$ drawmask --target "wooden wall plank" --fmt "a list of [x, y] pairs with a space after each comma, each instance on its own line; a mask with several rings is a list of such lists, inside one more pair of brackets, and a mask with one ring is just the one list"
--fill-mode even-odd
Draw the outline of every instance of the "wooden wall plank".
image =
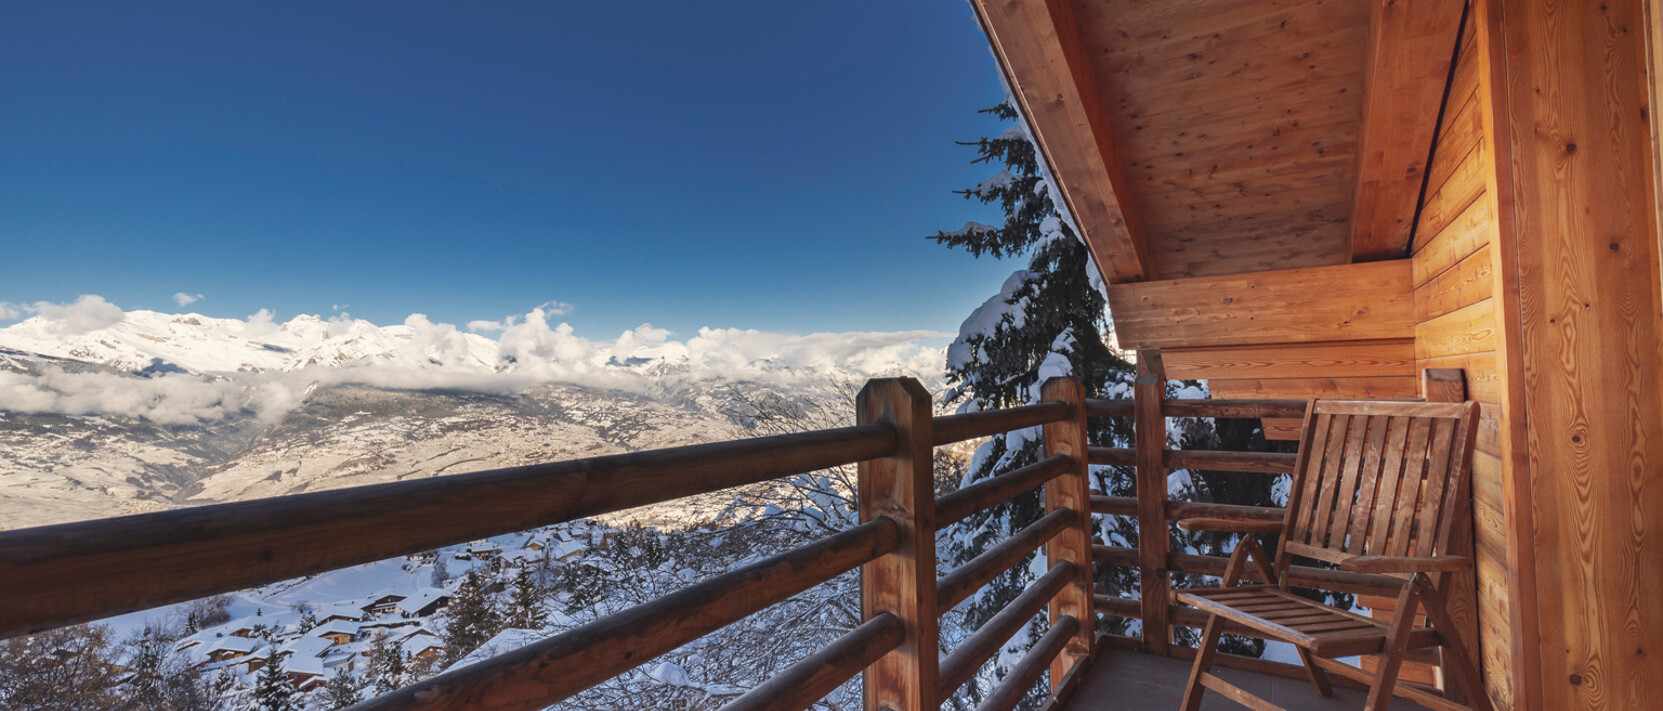
[[1413, 377], [1416, 371], [1412, 339], [1399, 340], [1208, 348], [1171, 348], [1161, 351], [1169, 379], [1181, 379], [1356, 377]]
[[1486, 147], [1484, 142], [1480, 142], [1462, 157], [1447, 179], [1433, 187], [1423, 205], [1417, 228], [1417, 234], [1436, 234], [1450, 224], [1484, 192], [1486, 186], [1485, 173], [1486, 163], [1484, 159]]
[[1247, 274], [1110, 285], [1108, 294], [1118, 339], [1123, 348], [1180, 346], [1184, 347], [1408, 338], [1413, 332], [1413, 309], [1409, 259]]
[[1415, 297], [1416, 319], [1421, 323], [1491, 298], [1494, 292], [1493, 266], [1488, 244], [1450, 268], [1442, 272], [1418, 288]]
[[1412, 260], [1412, 278], [1414, 283], [1419, 286], [1478, 250], [1482, 246], [1489, 243], [1496, 228], [1496, 221], [1491, 200], [1476, 199], [1465, 208], [1442, 230], [1436, 233], [1418, 233], [1417, 250]]
[[1497, 348], [1497, 331], [1495, 325], [1495, 310], [1490, 300], [1485, 300], [1415, 325], [1417, 357], [1423, 359], [1462, 354], [1492, 351]]
[[1396, 377], [1239, 379], [1214, 379], [1209, 381], [1212, 396], [1221, 399], [1339, 398], [1344, 399], [1409, 399], [1417, 397], [1416, 380], [1413, 376]]

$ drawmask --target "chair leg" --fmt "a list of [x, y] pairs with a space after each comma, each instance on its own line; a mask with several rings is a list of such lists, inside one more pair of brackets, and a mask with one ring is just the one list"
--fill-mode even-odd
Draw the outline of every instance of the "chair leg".
[[1470, 706], [1473, 711], [1493, 711], [1493, 706], [1486, 690], [1475, 659], [1469, 652], [1459, 633], [1459, 628], [1450, 616], [1441, 593], [1424, 574], [1416, 574], [1415, 585], [1420, 591], [1433, 626], [1439, 631], [1449, 653], [1447, 657], [1451, 662], [1470, 700]]
[[1197, 652], [1180, 711], [1199, 711], [1203, 694], [1202, 677], [1211, 670], [1216, 656], [1225, 621], [1217, 614], [1210, 616], [1204, 630], [1203, 637]]
[[1316, 664], [1311, 654], [1303, 648], [1298, 648], [1298, 652], [1314, 688], [1319, 695], [1326, 698], [1333, 695], [1332, 687], [1327, 672]]
[[1379, 666], [1364, 707], [1365, 711], [1386, 711], [1393, 696], [1397, 678], [1408, 647], [1409, 636], [1413, 630], [1416, 607], [1420, 599], [1420, 593], [1416, 586], [1406, 584], [1399, 596], [1381, 653]]

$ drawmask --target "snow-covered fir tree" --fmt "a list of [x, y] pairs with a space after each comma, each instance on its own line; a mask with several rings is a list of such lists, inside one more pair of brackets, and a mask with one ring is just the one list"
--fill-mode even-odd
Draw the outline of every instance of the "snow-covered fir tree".
[[255, 708], [259, 711], [300, 711], [300, 707], [295, 698], [294, 690], [283, 668], [283, 659], [274, 653], [258, 674], [253, 694]]
[[368, 674], [370, 683], [376, 694], [386, 693], [402, 687], [409, 683], [408, 661], [401, 645], [384, 632], [377, 632], [372, 639], [368, 657]]
[[296, 624], [296, 626], [300, 633], [304, 634], [315, 628], [319, 624], [315, 613], [316, 607], [303, 603], [299, 605], [301, 614]]
[[536, 583], [531, 566], [526, 565], [519, 568], [515, 578], [505, 621], [507, 627], [522, 629], [540, 629], [547, 623], [548, 615], [544, 605], [545, 594]]
[[445, 613], [446, 627], [444, 636], [447, 658], [452, 663], [477, 648], [501, 629], [501, 617], [491, 596], [484, 590], [477, 573], [470, 571], [463, 576]]
[[442, 553], [436, 551], [433, 552], [434, 560], [430, 581], [430, 585], [435, 588], [443, 588], [450, 579], [450, 574], [447, 567], [446, 558], [447, 556]]
[[[1019, 123], [995, 137], [969, 143], [979, 153], [974, 162], [1000, 165], [1001, 171], [974, 188], [959, 192], [969, 199], [1001, 207], [1005, 220], [1000, 226], [969, 223], [959, 230], [934, 235], [936, 242], [981, 256], [1025, 260], [1025, 268], [1014, 271], [999, 292], [970, 314], [948, 351], [946, 403], [957, 403], [960, 413], [1037, 403], [1043, 382], [1053, 377], [1074, 377], [1083, 383], [1089, 397], [1110, 398], [1128, 397], [1135, 372], [1127, 357], [1108, 345], [1106, 303], [1091, 258], [1056, 202], [1034, 146]], [[958, 567], [1040, 518], [1044, 508], [1036, 490], [970, 518], [943, 532], [944, 557]], [[979, 447], [960, 486], [965, 486], [1041, 460], [1044, 446], [1036, 427], [993, 437]], [[1018, 565], [963, 603], [967, 625], [975, 629], [1001, 610], [1036, 578], [1035, 565]], [[1090, 418], [1089, 441], [1097, 446], [1129, 446], [1132, 427], [1121, 418]], [[1092, 467], [1095, 490], [1116, 495], [1132, 495], [1133, 472], [1128, 468]], [[1096, 578], [1112, 594], [1136, 589], [1134, 571], [1099, 565]], [[1136, 530], [1132, 521], [1098, 520], [1103, 541], [1135, 546]], [[984, 111], [1009, 122], [1019, 117], [1008, 102]], [[1014, 640], [1013, 649], [1023, 649], [1044, 630], [1037, 621], [1028, 638]], [[1110, 631], [1125, 631], [1124, 622], [1110, 618]], [[972, 701], [980, 699], [974, 683], [966, 690]]]
[[349, 671], [343, 670], [329, 679], [324, 691], [326, 708], [330, 711], [339, 711], [347, 708], [363, 700], [360, 688], [361, 682], [356, 675]]
[[[971, 313], [948, 351], [946, 400], [965, 412], [1036, 403], [1042, 383], [1051, 377], [1070, 376], [1082, 381], [1090, 398], [1130, 398], [1135, 371], [1131, 356], [1111, 346], [1107, 305], [1099, 271], [1075, 229], [1015, 108], [1008, 102], [984, 111], [1013, 124], [997, 136], [965, 144], [977, 150], [975, 161], [1001, 167], [997, 173], [974, 188], [960, 192], [965, 198], [1000, 207], [1005, 220], [998, 226], [973, 223], [932, 237], [939, 243], [981, 256], [1025, 261], [984, 304]], [[1043, 511], [1040, 496], [1034, 491], [945, 531], [943, 558], [959, 566], [1035, 521]], [[1174, 499], [1279, 506], [1285, 501], [1286, 479], [1226, 472], [1176, 471], [1169, 484]], [[1258, 422], [1177, 419], [1168, 426], [1169, 447], [1287, 452], [1286, 445], [1266, 442]], [[1033, 463], [1043, 456], [1043, 443], [1036, 428], [994, 437], [977, 449], [962, 486]], [[963, 604], [968, 625], [978, 627], [1030, 584], [1043, 569], [1030, 565], [1015, 567]], [[1174, 550], [1226, 555], [1234, 545], [1233, 534], [1182, 532], [1174, 527], [1164, 534], [1172, 537]], [[1132, 445], [1132, 425], [1126, 418], [1090, 418], [1088, 425], [1091, 445], [1125, 447]], [[1117, 496], [1135, 496], [1135, 471], [1129, 467], [1092, 466], [1093, 490]], [[1095, 537], [1100, 543], [1136, 547], [1139, 533], [1133, 518], [1094, 516]], [[1096, 566], [1094, 578], [1111, 595], [1136, 596], [1137, 570], [1112, 566]], [[1201, 382], [1168, 382], [1168, 397], [1206, 397]], [[1139, 631], [1137, 622], [1107, 617], [1101, 631], [1129, 634]], [[1234, 637], [1227, 644], [1230, 651], [1258, 655], [1264, 643]], [[1037, 621], [1027, 638], [1012, 645], [1010, 661], [1043, 629]], [[1175, 576], [1178, 587], [1212, 583], [1197, 576]], [[1180, 641], [1197, 635], [1180, 627]]]

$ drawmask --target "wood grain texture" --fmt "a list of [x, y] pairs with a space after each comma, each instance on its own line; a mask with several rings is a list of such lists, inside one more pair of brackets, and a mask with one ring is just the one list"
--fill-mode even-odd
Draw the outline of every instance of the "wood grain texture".
[[1412, 341], [1407, 339], [1396, 340], [1205, 348], [1164, 348], [1162, 354], [1168, 377], [1179, 380], [1309, 378], [1413, 377], [1416, 372]]
[[1166, 655], [1170, 646], [1172, 633], [1169, 617], [1171, 585], [1167, 562], [1170, 545], [1169, 527], [1166, 512], [1168, 470], [1165, 465], [1164, 454], [1167, 444], [1167, 416], [1163, 408], [1166, 384], [1163, 363], [1158, 351], [1147, 350], [1138, 352], [1136, 378], [1134, 382], [1134, 437], [1137, 461], [1136, 478], [1138, 535], [1139, 586], [1143, 609], [1143, 636], [1145, 652]]
[[1494, 351], [1498, 346], [1498, 330], [1495, 324], [1495, 309], [1490, 300], [1486, 299], [1415, 325], [1417, 358], [1424, 359], [1481, 352]]
[[1511, 134], [1512, 228], [1500, 232], [1504, 245], [1517, 256], [1519, 334], [1530, 469], [1528, 474], [1541, 654], [1541, 708], [1609, 709], [1646, 707], [1663, 697], [1663, 610], [1657, 591], [1663, 588], [1663, 542], [1655, 534], [1663, 517], [1663, 345], [1660, 341], [1658, 246], [1645, 66], [1645, 20], [1639, 0], [1592, 3], [1546, 3], [1503, 0], [1498, 3], [1505, 91], [1501, 116]]
[[935, 551], [936, 535], [932, 417], [932, 399], [921, 383], [911, 378], [887, 378], [868, 381], [855, 400], [858, 423], [886, 423], [895, 428], [900, 440], [895, 455], [858, 463], [858, 503], [862, 522], [888, 518], [898, 524], [902, 536], [892, 552], [861, 567], [861, 606], [864, 620], [888, 613], [901, 621], [904, 635], [895, 648], [867, 667], [862, 677], [867, 708], [889, 708], [895, 711], [936, 711], [941, 699], [937, 696], [939, 631]]
[[1238, 273], [1347, 262], [1368, 37], [1368, 3], [1357, 0], [1291, 4], [1272, 0], [1196, 0], [1179, 4], [1142, 1], [1090, 2], [1072, 1], [1101, 92], [1099, 98], [1117, 142], [1130, 188], [1123, 198], [1136, 204], [1157, 273], [1164, 277]]
[[1149, 278], [1153, 271], [1135, 211], [1126, 204], [1130, 190], [1123, 172], [1123, 162], [1100, 97], [1098, 85], [1070, 3], [1062, 1], [978, 0], [972, 4], [1022, 112], [1063, 195], [1063, 199], [1105, 279], [1111, 283]]
[[1457, 44], [1465, 2], [1461, 0], [1424, 0], [1416, 2], [1370, 2], [1370, 22], [1359, 155], [1351, 229], [1351, 261], [1367, 261], [1402, 258], [1408, 251], [1420, 195]]
[[1119, 343], [1127, 348], [1247, 345], [1410, 338], [1413, 332], [1413, 305], [1409, 259], [1248, 274], [1111, 285], [1108, 292]]
[[[1046, 456], [1065, 456], [1072, 465], [1069, 470], [1046, 483], [1043, 494], [1047, 515], [1063, 512], [1074, 512], [1070, 525], [1045, 543], [1046, 560], [1052, 562], [1068, 561], [1074, 565], [1075, 579], [1052, 599], [1048, 607], [1050, 623], [1054, 629], [1074, 620], [1074, 630], [1049, 657], [1053, 691], [1060, 689], [1068, 671], [1077, 664], [1088, 663], [1094, 651], [1095, 628], [1079, 624], [1078, 620], [1094, 620], [1091, 557], [1092, 531], [1086, 414], [1086, 391], [1079, 381], [1069, 378], [1054, 378], [1041, 385], [1041, 400], [1064, 404], [1072, 412], [1069, 418], [1045, 425], [1042, 433]], [[1021, 686], [1024, 692], [1033, 683], [1031, 679]]]
[[1416, 289], [1415, 300], [1416, 321], [1423, 323], [1457, 310], [1493, 298], [1495, 289], [1493, 259], [1486, 244], [1450, 268], [1443, 271], [1430, 279]]
[[1396, 376], [1392, 377], [1243, 379], [1215, 379], [1208, 382], [1213, 394], [1221, 398], [1236, 399], [1311, 399], [1315, 398], [1362, 399], [1403, 399], [1416, 397], [1416, 382], [1413, 376]]

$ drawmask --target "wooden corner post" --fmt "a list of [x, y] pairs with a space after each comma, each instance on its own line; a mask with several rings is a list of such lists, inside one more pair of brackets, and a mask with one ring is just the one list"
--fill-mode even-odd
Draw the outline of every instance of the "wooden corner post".
[[1170, 574], [1168, 563], [1170, 536], [1165, 504], [1168, 496], [1167, 471], [1164, 460], [1167, 438], [1166, 419], [1163, 410], [1166, 379], [1159, 351], [1155, 349], [1142, 349], [1137, 352], [1137, 374], [1134, 384], [1134, 426], [1138, 528], [1138, 548], [1143, 650], [1151, 654], [1169, 655], [1171, 642], [1170, 603]]
[[1065, 560], [1074, 563], [1078, 572], [1073, 581], [1053, 598], [1049, 606], [1049, 619], [1054, 627], [1064, 616], [1076, 618], [1078, 630], [1051, 663], [1050, 676], [1053, 693], [1061, 687], [1076, 664], [1092, 659], [1096, 631], [1092, 576], [1092, 528], [1087, 431], [1084, 386], [1073, 378], [1053, 378], [1042, 385], [1042, 401], [1064, 403], [1070, 410], [1069, 418], [1042, 426], [1046, 456], [1065, 455], [1073, 459], [1068, 472], [1048, 482], [1043, 489], [1046, 514], [1065, 508], [1075, 512], [1073, 524], [1046, 543], [1047, 562], [1053, 564]]
[[898, 549], [862, 567], [862, 608], [864, 620], [888, 611], [902, 621], [906, 633], [900, 645], [867, 668], [864, 674], [865, 708], [898, 711], [935, 711], [938, 707], [939, 636], [936, 581], [932, 411], [930, 394], [913, 378], [871, 379], [857, 398], [857, 417], [860, 424], [887, 422], [897, 429], [899, 444], [894, 455], [858, 464], [858, 499], [862, 523], [886, 516], [900, 525], [902, 533]]

